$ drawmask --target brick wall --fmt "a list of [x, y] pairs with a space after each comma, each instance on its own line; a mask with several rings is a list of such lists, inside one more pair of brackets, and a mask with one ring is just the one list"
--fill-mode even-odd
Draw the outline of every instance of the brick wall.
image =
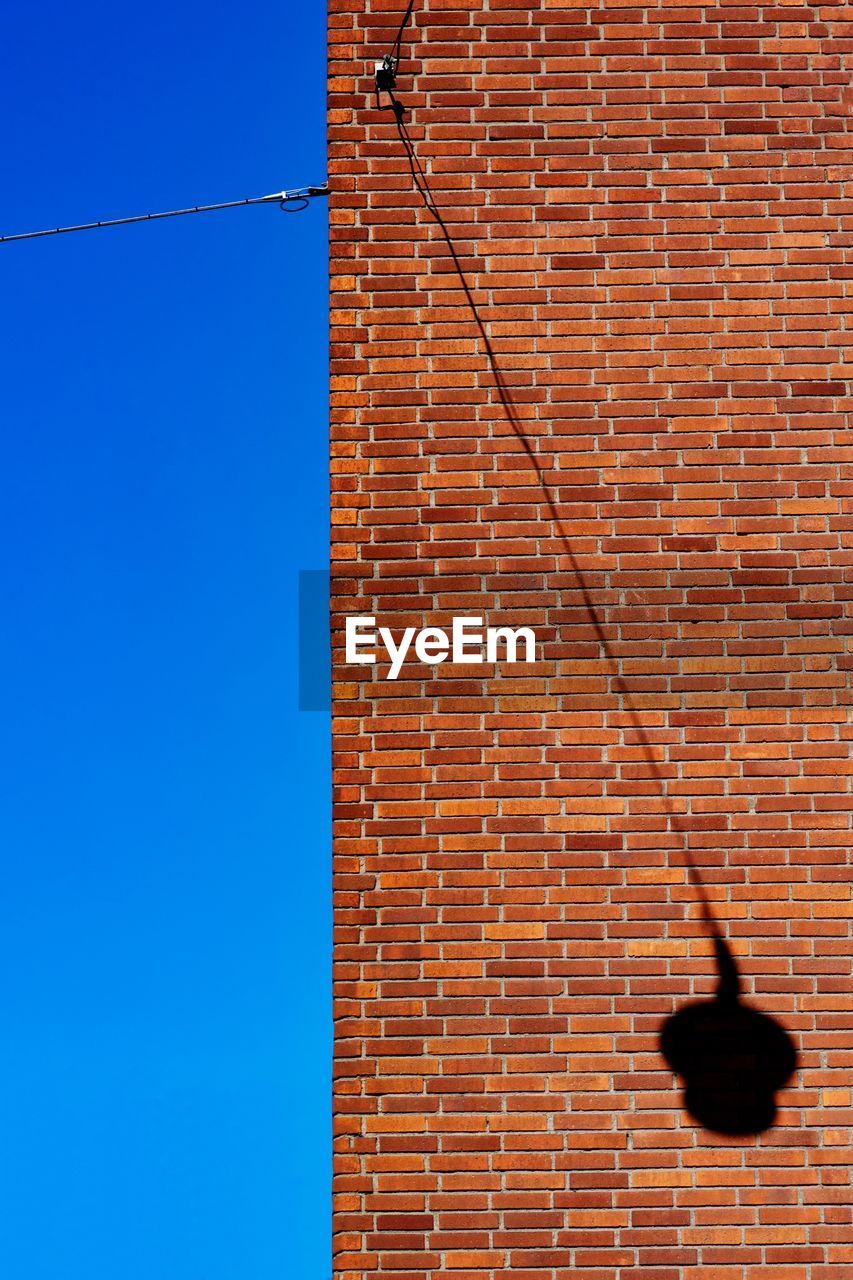
[[[851, 361], [853, 345], [853, 12], [838, 5], [725, 5], [418, 0], [404, 41], [398, 92], [405, 123], [450, 244], [418, 191], [393, 115], [372, 97], [372, 63], [392, 46], [403, 0], [330, 0], [331, 334], [336, 954], [335, 1239], [338, 1277], [678, 1280], [840, 1280], [853, 1260], [851, 890]], [[692, 1120], [656, 1039], [672, 1010], [714, 990], [712, 943], [689, 872], [691, 858], [739, 964], [748, 1000], [785, 1024], [801, 1055], [774, 1125], [756, 1137], [720, 1137]], [[342, 660], [342, 615], [371, 613], [396, 630], [462, 613], [535, 625], [544, 645], [534, 668], [406, 667], [395, 684]]]

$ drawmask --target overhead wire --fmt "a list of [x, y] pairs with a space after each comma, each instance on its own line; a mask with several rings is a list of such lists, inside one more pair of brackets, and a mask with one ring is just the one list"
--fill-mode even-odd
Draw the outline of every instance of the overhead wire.
[[277, 204], [285, 212], [296, 212], [306, 208], [311, 199], [328, 196], [328, 183], [308, 186], [276, 192], [261, 196], [130, 216], [5, 235], [0, 235], [0, 244], [145, 222], [215, 211], [256, 205]]

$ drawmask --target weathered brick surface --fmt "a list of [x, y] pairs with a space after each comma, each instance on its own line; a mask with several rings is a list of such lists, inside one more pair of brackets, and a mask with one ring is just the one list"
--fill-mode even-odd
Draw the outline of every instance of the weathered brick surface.
[[[333, 580], [336, 641], [343, 614], [370, 613], [395, 628], [464, 613], [535, 624], [547, 643], [535, 668], [407, 667], [394, 685], [335, 659], [336, 1274], [339, 1278], [572, 1280], [841, 1280], [853, 1260], [851, 786], [853, 183], [853, 12], [838, 5], [719, 5], [417, 0], [399, 77], [411, 136], [451, 232], [542, 475], [513, 431], [443, 237], [418, 195], [390, 112], [375, 109], [371, 69], [393, 40], [404, 0], [330, 0]], [[663, 1018], [714, 983], [710, 945], [685, 868], [692, 853], [740, 962], [750, 998], [782, 1021], [799, 1042], [800, 1068], [770, 1131], [748, 1141], [717, 1137], [692, 1123], [656, 1043]], [[543, 476], [569, 544], [556, 527]]]

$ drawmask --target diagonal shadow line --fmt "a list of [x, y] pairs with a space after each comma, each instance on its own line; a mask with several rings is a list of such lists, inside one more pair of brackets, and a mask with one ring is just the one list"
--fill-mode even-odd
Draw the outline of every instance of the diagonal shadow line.
[[[636, 707], [632, 704], [630, 691], [611, 650], [588, 585], [579, 564], [548, 483], [543, 466], [526, 433], [498, 360], [485, 323], [480, 314], [449, 228], [432, 192], [404, 120], [405, 106], [389, 91], [398, 134], [406, 155], [414, 184], [425, 206], [441, 232], [486, 354], [496, 389], [508, 421], [536, 475], [553, 523], [579, 585], [584, 604], [603, 656], [609, 667], [612, 686], [618, 694], [628, 715], [649, 769], [658, 787], [665, 812], [671, 829], [676, 829], [677, 815], [669, 799], [665, 780], [657, 764], [652, 747]], [[696, 863], [685, 844], [681, 852], [705, 924], [714, 938], [719, 965], [720, 945], [727, 950], [722, 929], [714, 914]]]

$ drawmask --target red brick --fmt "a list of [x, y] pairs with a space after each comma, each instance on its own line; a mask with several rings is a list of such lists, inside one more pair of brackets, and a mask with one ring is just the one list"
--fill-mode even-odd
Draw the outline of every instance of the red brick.
[[[335, 1276], [472, 1280], [836, 1280], [853, 1259], [850, 1091], [853, 1039], [849, 870], [853, 444], [850, 384], [853, 222], [849, 14], [839, 6], [587, 2], [583, 0], [417, 0], [402, 49], [398, 96], [516, 410], [510, 423], [445, 240], [417, 193], [390, 112], [376, 109], [371, 68], [392, 43], [406, 0], [330, 0], [331, 462], [334, 662], [335, 1100]], [[713, 965], [683, 857], [690, 849], [740, 961], [749, 996], [796, 1034], [802, 1060], [773, 1130], [746, 1142], [716, 1136], [692, 1123], [657, 1047], [656, 1029], [672, 1009], [713, 989]], [[395, 629], [464, 612], [535, 627], [544, 640], [543, 660], [524, 672], [407, 666], [393, 685], [342, 662], [343, 617], [368, 612]]]

